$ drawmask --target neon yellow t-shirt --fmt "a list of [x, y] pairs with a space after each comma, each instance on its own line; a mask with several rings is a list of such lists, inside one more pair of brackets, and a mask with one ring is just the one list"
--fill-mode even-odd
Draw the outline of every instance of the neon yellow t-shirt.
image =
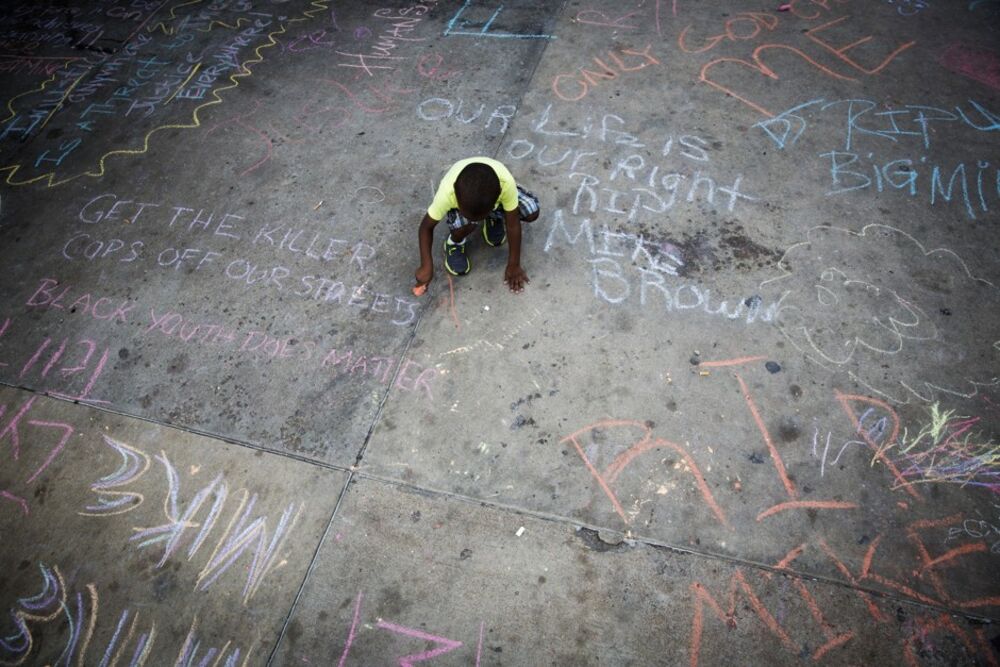
[[431, 204], [427, 210], [427, 214], [433, 219], [439, 221], [444, 218], [449, 211], [458, 207], [454, 186], [455, 181], [460, 172], [469, 164], [476, 162], [485, 164], [491, 167], [497, 175], [501, 190], [497, 203], [506, 211], [514, 211], [518, 209], [518, 200], [516, 182], [507, 168], [499, 161], [486, 157], [474, 157], [457, 161], [445, 174], [441, 181]]

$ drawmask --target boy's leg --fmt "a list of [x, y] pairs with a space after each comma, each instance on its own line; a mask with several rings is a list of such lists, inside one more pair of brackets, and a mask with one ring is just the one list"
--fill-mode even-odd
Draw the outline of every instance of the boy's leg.
[[455, 209], [447, 213], [445, 220], [449, 229], [449, 234], [444, 243], [445, 267], [452, 275], [466, 275], [471, 269], [471, 263], [466, 255], [465, 246], [466, 237], [476, 229], [476, 225], [470, 222]]
[[521, 222], [533, 222], [538, 218], [540, 211], [539, 199], [532, 193], [517, 185], [518, 192], [519, 212]]
[[[504, 244], [506, 240], [506, 226], [503, 211], [498, 209], [488, 217], [483, 226], [483, 237], [488, 245], [496, 247]], [[522, 222], [532, 222], [539, 217], [539, 202], [538, 197], [517, 185], [519, 217]]]

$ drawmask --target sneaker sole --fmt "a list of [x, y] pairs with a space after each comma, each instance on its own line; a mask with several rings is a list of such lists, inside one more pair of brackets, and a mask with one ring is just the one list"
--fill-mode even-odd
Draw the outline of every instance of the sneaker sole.
[[448, 265], [447, 258], [447, 239], [444, 244], [444, 249], [446, 256], [444, 263], [444, 267], [448, 273], [454, 276], [458, 276], [467, 275], [471, 270], [471, 261], [466, 257], [468, 263], [468, 267], [465, 272], [461, 273], [455, 271]]

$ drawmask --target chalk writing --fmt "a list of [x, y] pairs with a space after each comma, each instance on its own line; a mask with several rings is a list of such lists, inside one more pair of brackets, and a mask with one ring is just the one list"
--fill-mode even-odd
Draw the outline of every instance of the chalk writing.
[[[785, 43], [765, 43], [753, 48], [748, 59], [720, 57], [705, 63], [700, 70], [699, 80], [744, 104], [764, 116], [774, 116], [752, 87], [761, 83], [746, 75], [750, 72], [777, 81], [782, 80], [778, 73], [765, 62], [765, 57], [775, 52], [782, 54], [792, 54], [800, 58], [820, 73], [838, 80], [856, 80], [857, 75], [875, 76], [917, 42], [906, 41], [886, 46], [881, 52], [885, 54], [881, 60], [862, 62], [851, 52], [863, 45], [866, 59], [875, 51], [875, 35], [843, 36], [850, 16], [846, 15], [831, 18], [824, 23], [804, 29], [801, 34], [810, 42], [804, 47], [814, 49], [817, 45], [821, 50], [814, 57], [796, 45]], [[726, 21], [719, 32], [705, 36], [692, 34], [692, 25], [688, 25], [679, 34], [678, 45], [683, 52], [691, 54], [709, 53], [722, 43], [752, 42], [766, 32], [773, 32], [782, 20], [777, 15], [752, 12], [742, 12]], [[828, 17], [835, 7], [826, 0], [805, 5], [800, 1], [789, 3], [792, 17], [806, 22]], [[820, 63], [818, 59], [831, 55], [840, 61], [838, 70]]]
[[943, 540], [944, 544], [956, 539], [984, 540], [988, 543], [992, 542], [990, 549], [990, 554], [1000, 555], [1000, 505], [993, 503], [991, 513], [990, 520], [969, 518], [963, 519], [958, 526], [952, 526], [948, 528], [947, 537]]
[[[591, 90], [603, 81], [617, 79], [620, 74], [638, 71], [650, 66], [660, 64], [659, 60], [650, 53], [651, 44], [640, 50], [623, 48], [619, 51], [608, 51], [606, 55], [592, 58], [596, 70], [581, 66], [574, 73], [560, 73], [553, 78], [551, 86], [553, 93], [560, 99], [566, 101], [579, 101], [588, 95]], [[606, 61], [612, 61], [610, 66]]]
[[[587, 117], [580, 127], [568, 126], [554, 118], [549, 104], [532, 123], [534, 139], [518, 138], [508, 144], [505, 157], [511, 161], [529, 161], [541, 167], [558, 171], [574, 190], [572, 210], [575, 215], [586, 215], [601, 211], [634, 224], [652, 219], [659, 221], [663, 215], [685, 204], [697, 204], [700, 208], [718, 207], [730, 212], [760, 200], [743, 184], [744, 176], [720, 177], [712, 164], [712, 150], [721, 147], [720, 143], [711, 144], [700, 135], [685, 133], [664, 133], [652, 140], [628, 131], [630, 122], [618, 115], [605, 113], [596, 118]], [[612, 151], [608, 156], [599, 154], [600, 148]], [[667, 157], [682, 164], [664, 163]], [[606, 177], [600, 174], [602, 170], [610, 170]]]
[[[816, 638], [802, 645], [791, 638], [792, 625], [782, 618], [784, 607], [775, 615], [767, 608], [757, 591], [769, 591], [774, 585], [773, 574], [736, 567], [723, 594], [713, 593], [706, 585], [696, 581], [689, 586], [693, 609], [689, 655], [689, 664], [694, 667], [700, 664], [706, 618], [716, 620], [731, 628], [747, 623], [760, 623], [766, 631], [762, 636], [778, 644], [783, 653], [818, 662], [831, 655], [835, 651], [862, 636], [859, 630], [844, 629], [841, 623], [833, 624], [809, 588], [809, 584], [796, 576], [790, 581], [798, 594], [803, 613], [792, 616], [805, 622], [797, 622], [794, 630], [807, 632]], [[902, 632], [897, 646], [902, 664], [913, 665], [921, 664], [918, 656], [924, 657], [933, 652], [932, 636], [939, 632], [962, 645], [968, 656], [975, 656], [989, 664], [995, 661], [989, 641], [982, 627], [964, 629], [948, 614], [929, 611], [918, 614], [907, 631]], [[792, 570], [795, 562], [806, 554], [825, 555], [855, 587], [865, 581], [873, 581], [896, 588], [896, 592], [907, 592], [926, 602], [927, 598], [894, 581], [875, 573], [873, 564], [880, 537], [876, 537], [865, 555], [861, 573], [856, 577], [842, 561], [839, 555], [821, 537], [816, 544], [807, 543], [796, 546], [773, 565], [778, 570]], [[880, 608], [869, 594], [859, 590], [857, 596], [867, 609], [869, 624], [879, 625], [893, 623], [895, 619]], [[837, 613], [842, 619], [844, 611], [838, 607]], [[741, 613], [745, 609], [753, 614]], [[919, 544], [920, 537], [914, 533]]]
[[7, 487], [0, 490], [0, 500], [14, 504], [25, 517], [30, 514], [27, 490], [31, 488], [62, 451], [75, 429], [66, 423], [34, 418], [30, 414], [38, 396], [30, 396], [18, 407], [0, 403], [0, 446], [9, 445], [9, 460], [4, 463]]
[[881, 138], [897, 146], [902, 142], [919, 140], [922, 149], [930, 149], [934, 131], [940, 126], [956, 125], [963, 130], [970, 128], [978, 132], [1000, 132], [1000, 115], [976, 100], [968, 99], [968, 106], [957, 105], [950, 109], [932, 106], [910, 104], [891, 107], [867, 99], [848, 99], [829, 101], [819, 98], [795, 106], [755, 124], [782, 150], [795, 146], [811, 125], [804, 114], [808, 110], [812, 117], [821, 114], [833, 117], [843, 124], [843, 138], [842, 151], [847, 152], [864, 150], [857, 145], [858, 140], [867, 139], [880, 146], [886, 145], [875, 141]]
[[[413, 667], [414, 664], [430, 660], [435, 657], [454, 651], [463, 647], [463, 642], [432, 634], [425, 630], [404, 626], [379, 618], [374, 622], [374, 627], [402, 637], [419, 640], [420, 642], [432, 644], [432, 648], [416, 653], [405, 654], [395, 658], [401, 667]], [[363, 592], [359, 591], [355, 601], [352, 621], [343, 650], [337, 663], [338, 667], [343, 667], [347, 661], [357, 636], [356, 631], [362, 612]], [[479, 638], [475, 656], [475, 666], [480, 664], [484, 623], [480, 623]], [[367, 623], [365, 627], [373, 627]]]
[[[264, 515], [253, 516], [258, 494], [244, 489], [232, 490], [224, 474], [220, 473], [196, 492], [186, 504], [181, 502], [181, 477], [164, 451], [153, 458], [161, 464], [167, 488], [162, 505], [165, 523], [148, 527], [136, 527], [129, 541], [141, 549], [162, 545], [163, 553], [154, 567], [161, 568], [187, 543], [186, 560], [194, 558], [211, 535], [215, 545], [197, 578], [196, 590], [205, 591], [247, 552], [251, 556], [242, 593], [244, 605], [249, 602], [281, 557], [281, 551], [303, 510], [305, 504], [290, 502], [275, 521], [272, 517], [273, 531], [268, 530], [268, 517]], [[123, 465], [117, 471], [94, 482], [91, 486], [98, 498], [97, 505], [87, 505], [81, 514], [90, 518], [131, 513], [142, 504], [143, 496], [125, 488], [136, 483], [149, 471], [149, 455], [136, 448], [106, 437], [103, 441], [123, 458]], [[217, 524], [226, 527], [216, 531]]]
[[[366, 274], [376, 255], [375, 247], [364, 241], [339, 238], [289, 222], [252, 222], [244, 215], [208, 207], [175, 205], [124, 198], [110, 192], [94, 197], [81, 207], [77, 217], [84, 227], [70, 236], [61, 247], [61, 256], [68, 261], [131, 263], [139, 261], [177, 272], [205, 271], [250, 288], [289, 293], [301, 298], [384, 317], [397, 326], [406, 326], [415, 320], [418, 302], [408, 294], [401, 296], [379, 291], [367, 283], [350, 279], [349, 273]], [[164, 248], [150, 247], [143, 239], [127, 238], [156, 227], [174, 229], [190, 246], [179, 245]], [[269, 248], [281, 263], [235, 256], [232, 242], [239, 242], [260, 251]], [[377, 202], [384, 195], [378, 188], [363, 186], [354, 191], [353, 200]], [[343, 275], [335, 276], [296, 270], [292, 263], [317, 263], [327, 270], [334, 267]], [[204, 246], [229, 241], [219, 252]], [[48, 295], [55, 285], [46, 285], [42, 292]]]
[[13, 75], [22, 74], [51, 77], [62, 68], [66, 67], [72, 62], [81, 58], [77, 57], [34, 57], [27, 55], [18, 55], [2, 54], [0, 58], [0, 74], [9, 74]]
[[423, 3], [409, 5], [399, 9], [381, 8], [372, 13], [381, 28], [377, 30], [374, 41], [367, 52], [353, 52], [335, 51], [341, 60], [336, 64], [340, 67], [346, 67], [371, 77], [379, 70], [394, 70], [398, 61], [404, 60], [404, 56], [394, 55], [395, 50], [406, 43], [424, 41], [425, 38], [409, 36], [421, 23], [425, 14], [436, 5], [438, 0], [427, 0]]
[[[37, 568], [41, 580], [36, 594], [19, 597], [9, 609], [9, 616], [14, 622], [14, 633], [0, 639], [0, 658], [7, 664], [22, 664], [32, 658], [38, 659], [43, 649], [56, 656], [51, 665], [91, 664], [116, 665], [131, 655], [130, 665], [142, 665], [149, 661], [155, 647], [160, 649], [159, 660], [167, 658], [166, 654], [176, 653], [176, 662], [171, 657], [170, 665], [210, 664], [231, 667], [246, 665], [255, 652], [257, 640], [241, 647], [230, 639], [221, 646], [210, 646], [208, 636], [199, 637], [197, 616], [191, 623], [182, 645], [175, 650], [163, 646], [163, 621], [158, 632], [156, 619], [148, 616], [149, 610], [126, 607], [118, 615], [102, 613], [100, 591], [94, 582], [84, 584], [77, 590], [70, 589], [60, 568], [39, 562]], [[45, 634], [45, 649], [35, 635], [39, 626], [47, 626]], [[111, 635], [106, 646], [94, 640], [94, 634]], [[60, 650], [48, 648], [49, 641], [64, 641]]]
[[613, 18], [602, 11], [591, 9], [585, 9], [577, 12], [573, 22], [602, 27], [609, 27], [618, 29], [635, 30], [640, 28], [636, 21], [625, 23], [640, 12], [636, 11], [629, 12]]
[[[101, 345], [93, 339], [65, 336], [61, 338], [46, 337], [40, 340], [31, 338], [25, 339], [38, 346], [23, 359], [16, 359], [8, 353], [0, 352], [0, 367], [7, 367], [16, 372], [18, 381], [37, 383], [36, 387], [53, 396], [86, 403], [107, 403], [91, 395], [107, 364], [111, 350], [106, 346], [102, 349]], [[0, 339], [18, 329], [12, 318], [4, 318], [4, 325], [0, 330]], [[46, 293], [46, 305], [56, 298]], [[57, 303], [55, 308], [63, 308]]]
[[[143, 3], [143, 14], [135, 12], [129, 18], [142, 21], [118, 52], [99, 51], [84, 58], [70, 60], [37, 88], [15, 96], [7, 106], [11, 114], [0, 122], [0, 142], [30, 142], [37, 149], [22, 161], [0, 166], [9, 184], [24, 184], [43, 181], [51, 187], [82, 176], [103, 176], [107, 158], [117, 155], [139, 155], [149, 150], [152, 135], [166, 129], [188, 129], [200, 126], [198, 111], [221, 102], [220, 91], [238, 86], [241, 78], [251, 75], [250, 65], [263, 60], [262, 51], [276, 44], [275, 36], [295, 23], [309, 20], [327, 8], [326, 0], [311, 0], [309, 8], [295, 18], [251, 10], [250, 4], [228, 8], [217, 3], [189, 12], [170, 28], [164, 21], [143, 31], [142, 27], [163, 3]], [[138, 145], [109, 148], [100, 142], [106, 128], [140, 121], [144, 131], [150, 118], [155, 127], [143, 133]], [[231, 31], [225, 39], [217, 40], [199, 52], [184, 51], [202, 22]], [[243, 14], [232, 26], [215, 19], [231, 9]], [[60, 133], [42, 132], [53, 119], [60, 127]], [[101, 35], [93, 32], [84, 38], [91, 46]], [[161, 29], [166, 39], [154, 33]], [[62, 18], [54, 20], [62, 27]], [[94, 153], [100, 156], [92, 163]]]
[[566, 214], [559, 208], [551, 214], [544, 250], [546, 254], [568, 248], [578, 252], [583, 248], [589, 253], [590, 283], [595, 298], [610, 304], [633, 303], [642, 308], [665, 313], [700, 312], [733, 320], [743, 319], [747, 324], [773, 321], [781, 306], [781, 301], [765, 306], [762, 298], [757, 294], [713, 300], [712, 290], [686, 282], [669, 283], [667, 278], [678, 276], [685, 264], [682, 251], [670, 242], [646, 238], [639, 234], [613, 231], [605, 225], [596, 231], [588, 218], [577, 219], [575, 229], [566, 222]]
[[[848, 585], [876, 624], [895, 622], [864, 588], [872, 586], [926, 606], [970, 610], [1000, 606], [1000, 596], [956, 591], [963, 578], [946, 578], [946, 574], [971, 558], [988, 553], [992, 546], [980, 537], [993, 529], [990, 521], [964, 523], [960, 514], [938, 518], [903, 521], [907, 543], [887, 549], [882, 531], [859, 541], [860, 555], [852, 544], [837, 549], [821, 536], [794, 546], [771, 566], [778, 571], [796, 572], [801, 558], [813, 569], [816, 558], [822, 560]], [[603, 419], [565, 436], [559, 443], [575, 451], [601, 494], [626, 526], [633, 526], [648, 500], [645, 494], [668, 495], [679, 486], [663, 480], [672, 475], [689, 482], [687, 494], [700, 498], [703, 511], [726, 530], [732, 530], [729, 507], [740, 508], [748, 501], [744, 496], [735, 501], [728, 489], [738, 494], [742, 487], [739, 481], [722, 484], [721, 473], [705, 461], [713, 449], [701, 443], [675, 443], [654, 435], [650, 422]], [[776, 614], [765, 606], [760, 590], [772, 590], [772, 573], [737, 567], [721, 596], [697, 580], [690, 587], [693, 612], [689, 664], [699, 664], [706, 619], [713, 618], [734, 628], [737, 623], [762, 623], [771, 639], [791, 654], [808, 655], [816, 662], [862, 635], [859, 631], [834, 625], [801, 578], [793, 580], [808, 613], [804, 614], [811, 640], [793, 641], [784, 603]], [[806, 499], [801, 495], [815, 491], [795, 482], [772, 435], [754, 394], [740, 371], [733, 373], [747, 410], [746, 417], [755, 423], [767, 449], [781, 500], [757, 514], [757, 521], [779, 521], [787, 513], [799, 510], [852, 512], [860, 507], [855, 501]], [[909, 440], [900, 431], [898, 416], [888, 404], [873, 398], [834, 392], [833, 402], [841, 407], [848, 423], [893, 480], [907, 480], [903, 469], [896, 466], [885, 443], [892, 442], [902, 449]], [[948, 615], [929, 610], [916, 621], [915, 631], [903, 633], [897, 649], [906, 664], [916, 664], [915, 653], [927, 638], [925, 633], [954, 632], [969, 654], [988, 659], [992, 650], [985, 634], [974, 628], [965, 631], [947, 624]], [[946, 543], [972, 533], [976, 540], [940, 551], [927, 542], [942, 535], [946, 531]], [[707, 361], [714, 367], [742, 367], [761, 361], [759, 355], [735, 359]], [[889, 491], [906, 492], [916, 501], [924, 500], [917, 488], [893, 486]], [[837, 606], [838, 619], [843, 617], [843, 607]], [[906, 512], [908, 503], [897, 503]], [[753, 614], [736, 613], [741, 608]]]
[[973, 220], [1000, 204], [1000, 168], [983, 159], [946, 165], [929, 162], [926, 155], [919, 158], [883, 159], [872, 152], [864, 153], [857, 144], [866, 139], [874, 143], [884, 139], [897, 146], [908, 138], [921, 140], [923, 151], [931, 147], [931, 135], [939, 125], [952, 124], [982, 132], [1000, 131], [1000, 116], [973, 100], [969, 100], [969, 109], [958, 105], [952, 110], [921, 105], [906, 105], [901, 108], [878, 110], [881, 106], [870, 100], [854, 99], [829, 102], [817, 99], [796, 106], [757, 124], [780, 149], [795, 146], [809, 126], [803, 115], [809, 109], [822, 112], [839, 108], [845, 113], [843, 149], [817, 153], [821, 164], [828, 165], [829, 183], [828, 197], [855, 191], [896, 192], [926, 199], [932, 205], [954, 201], [961, 205], [966, 215]]
[[[153, 308], [131, 299], [117, 299], [81, 291], [52, 278], [43, 278], [25, 303], [27, 307], [65, 312], [121, 325], [141, 324], [140, 337], [164, 337], [179, 344], [199, 348], [227, 348], [256, 362], [299, 363], [313, 372], [333, 373], [336, 377], [349, 381], [372, 381], [410, 393], [420, 393], [430, 401], [433, 397], [432, 384], [439, 375], [437, 368], [424, 366], [410, 359], [397, 360], [389, 356], [349, 347], [329, 348], [306, 336], [278, 337], [264, 331], [239, 327], [212, 317], [200, 318], [157, 307]], [[110, 352], [106, 347], [98, 360], [98, 346], [92, 341], [67, 338], [57, 342], [47, 337], [22, 365], [18, 377], [24, 379], [38, 378], [50, 394], [79, 401], [102, 402], [89, 396], [107, 363]], [[349, 293], [342, 284], [325, 281], [317, 298], [336, 300], [350, 307], [370, 309], [377, 313], [389, 313], [393, 301], [389, 295], [373, 293], [366, 288], [356, 288]], [[0, 341], [16, 325], [9, 317], [0, 322]], [[78, 377], [87, 379], [80, 392], [67, 393]], [[49, 386], [52, 380], [62, 378], [69, 386]], [[329, 291], [339, 289], [340, 295], [329, 296]], [[0, 366], [11, 366], [12, 362], [2, 361]]]
[[117, 452], [122, 460], [120, 467], [115, 471], [91, 483], [90, 488], [97, 496], [96, 504], [87, 505], [79, 514], [86, 516], [107, 516], [125, 513], [137, 507], [144, 502], [144, 494], [133, 491], [119, 491], [115, 489], [129, 485], [144, 475], [149, 469], [151, 462], [149, 457], [145, 452], [102, 434], [105, 444]]
[[[816, 226], [808, 232], [806, 241], [791, 246], [778, 263], [783, 275], [763, 281], [762, 286], [773, 284], [786, 290], [776, 322], [784, 337], [811, 360], [829, 369], [840, 368], [872, 392], [891, 401], [905, 402], [911, 397], [930, 402], [938, 394], [967, 397], [975, 396], [981, 387], [998, 385], [995, 362], [974, 368], [959, 361], [973, 354], [991, 360], [1000, 350], [1000, 335], [988, 327], [971, 340], [963, 333], [974, 329], [981, 303], [996, 300], [996, 285], [973, 275], [959, 255], [945, 248], [926, 249], [915, 237], [887, 225], [866, 225], [859, 233], [830, 226]], [[887, 267], [881, 253], [887, 243], [906, 249], [914, 259], [901, 266]], [[917, 355], [920, 364], [894, 364], [891, 372], [873, 360], [899, 356]], [[841, 256], [847, 246], [853, 256], [870, 258], [852, 267], [831, 265], [830, 257]], [[962, 348], [969, 344], [982, 346], [973, 352]], [[831, 243], [839, 244], [837, 252], [829, 250]], [[940, 289], [947, 284], [947, 302]], [[808, 266], [815, 267], [815, 271], [799, 271]], [[962, 344], [954, 339], [962, 332]]]
[[[477, 108], [473, 103], [468, 109], [462, 111], [466, 100], [460, 99], [455, 102], [446, 98], [434, 97], [422, 101], [417, 108], [417, 114], [420, 119], [426, 121], [438, 121], [446, 119], [453, 119], [465, 124], [473, 123], [482, 117], [486, 107], [486, 103], [480, 103]], [[502, 104], [494, 107], [484, 123], [484, 128], [488, 134], [496, 120], [499, 126], [492, 134], [503, 134], [507, 131], [509, 122], [516, 115], [517, 107], [509, 104]]]

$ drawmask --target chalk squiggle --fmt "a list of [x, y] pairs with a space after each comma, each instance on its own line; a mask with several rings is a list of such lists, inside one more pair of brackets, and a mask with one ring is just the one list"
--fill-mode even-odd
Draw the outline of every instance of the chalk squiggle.
[[[29, 179], [20, 181], [14, 180], [22, 165], [11, 165], [0, 168], [0, 173], [7, 171], [6, 183], [13, 186], [26, 185], [47, 180], [46, 187], [53, 187], [67, 183], [83, 176], [98, 178], [105, 174], [107, 158], [118, 155], [140, 155], [146, 153], [149, 149], [150, 138], [157, 132], [173, 129], [193, 129], [201, 126], [199, 112], [203, 109], [223, 102], [220, 93], [238, 87], [240, 79], [251, 75], [250, 65], [263, 62], [262, 50], [277, 45], [276, 37], [287, 32], [289, 25], [313, 19], [321, 12], [327, 12], [329, 0], [313, 0], [309, 3], [316, 9], [303, 11], [303, 16], [291, 19], [277, 30], [268, 33], [268, 42], [253, 49], [255, 57], [242, 62], [237, 72], [227, 77], [232, 84], [213, 89], [210, 94], [215, 99], [202, 103], [192, 110], [191, 123], [174, 123], [158, 126], [148, 131], [144, 137], [141, 148], [133, 149], [118, 149], [106, 152], [98, 160], [98, 171], [86, 171], [57, 181], [55, 170]], [[54, 76], [38, 89], [29, 92], [38, 92], [44, 89], [45, 84], [55, 80]], [[8, 102], [8, 109], [12, 109]]]

